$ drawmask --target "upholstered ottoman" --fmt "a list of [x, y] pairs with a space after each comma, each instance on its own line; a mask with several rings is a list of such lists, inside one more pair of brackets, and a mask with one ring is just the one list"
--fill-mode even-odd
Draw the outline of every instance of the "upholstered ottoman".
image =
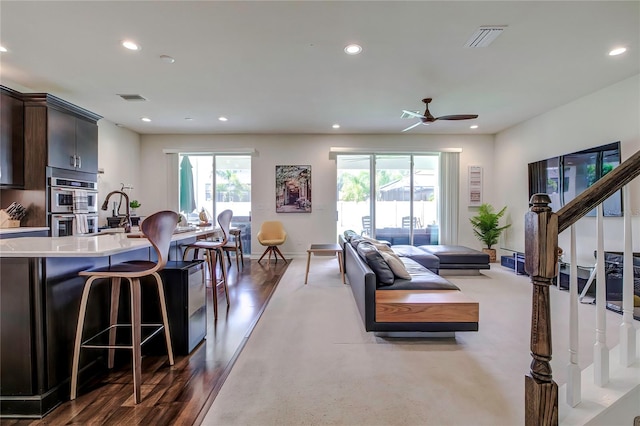
[[409, 245], [392, 245], [391, 248], [398, 256], [412, 259], [418, 263], [436, 274], [439, 274], [440, 260], [436, 255], [429, 253], [417, 247]]
[[439, 261], [440, 274], [442, 275], [443, 270], [466, 270], [472, 272], [479, 272], [480, 269], [490, 269], [489, 255], [480, 251], [463, 246], [453, 245], [422, 245], [417, 248], [438, 257]]

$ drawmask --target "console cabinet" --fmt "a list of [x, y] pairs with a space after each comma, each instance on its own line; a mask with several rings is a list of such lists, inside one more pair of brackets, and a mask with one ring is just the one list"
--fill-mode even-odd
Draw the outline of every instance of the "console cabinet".
[[0, 187], [13, 188], [22, 188], [24, 184], [24, 138], [23, 134], [24, 126], [24, 105], [19, 93], [0, 85]]
[[[188, 355], [205, 339], [207, 326], [206, 317], [206, 288], [202, 276], [203, 261], [169, 261], [160, 273], [163, 281], [167, 307], [167, 311], [174, 355]], [[143, 319], [146, 315], [149, 320], [160, 321], [159, 301], [156, 302], [156, 292], [154, 287], [145, 297], [146, 303], [143, 312]], [[159, 336], [145, 348], [152, 354], [166, 353], [165, 344], [163, 338]], [[151, 286], [155, 283], [152, 279], [144, 278], [142, 284]], [[147, 289], [143, 286], [143, 295]]]

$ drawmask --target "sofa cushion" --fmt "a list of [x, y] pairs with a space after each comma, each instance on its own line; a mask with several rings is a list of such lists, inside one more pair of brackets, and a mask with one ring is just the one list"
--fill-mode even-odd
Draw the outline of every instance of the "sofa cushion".
[[392, 271], [396, 277], [408, 280], [411, 280], [411, 276], [401, 259], [397, 255], [391, 251], [379, 250], [382, 256], [389, 266]]
[[461, 289], [444, 278], [432, 272], [408, 258], [402, 258], [403, 262], [407, 268], [411, 275], [411, 280], [406, 280], [398, 278], [394, 281], [393, 285], [381, 288], [385, 290], [459, 290]]
[[440, 260], [436, 255], [429, 253], [417, 247], [409, 245], [394, 245], [390, 247], [398, 256], [412, 259], [437, 274], [439, 272]]
[[418, 247], [418, 248], [435, 255], [439, 258], [441, 269], [444, 264], [489, 264], [489, 255], [480, 251], [463, 246], [453, 245], [423, 245]]
[[376, 275], [378, 285], [382, 286], [394, 284], [395, 276], [393, 272], [376, 247], [368, 242], [364, 241], [357, 245], [357, 251], [361, 258], [365, 260], [367, 264]]

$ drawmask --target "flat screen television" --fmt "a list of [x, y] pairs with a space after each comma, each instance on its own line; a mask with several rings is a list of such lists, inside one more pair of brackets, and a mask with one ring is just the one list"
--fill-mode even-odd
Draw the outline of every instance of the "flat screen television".
[[[620, 164], [620, 141], [531, 163], [528, 164], [529, 197], [536, 193], [547, 193], [551, 199], [551, 207], [553, 211], [557, 211], [614, 168]], [[603, 203], [604, 216], [622, 216], [623, 212], [622, 201], [622, 191], [617, 191]], [[595, 210], [589, 212], [587, 216], [595, 216]]]

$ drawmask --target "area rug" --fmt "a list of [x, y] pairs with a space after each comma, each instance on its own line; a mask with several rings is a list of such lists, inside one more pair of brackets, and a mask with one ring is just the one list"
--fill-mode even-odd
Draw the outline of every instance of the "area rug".
[[[384, 338], [365, 332], [349, 286], [342, 283], [335, 258], [317, 258], [313, 260], [308, 285], [304, 285], [305, 262], [295, 261], [291, 264], [204, 420], [205, 425], [523, 425], [524, 413], [524, 377], [531, 361], [529, 354], [529, 336], [531, 289], [528, 277], [518, 276], [499, 266], [474, 277], [447, 277], [471, 297], [480, 302], [480, 331], [457, 333], [455, 338], [434, 339], [420, 338]], [[554, 353], [553, 369], [556, 381], [562, 384], [568, 355]], [[567, 296], [553, 290], [552, 304], [566, 303]], [[568, 334], [554, 325], [554, 339], [564, 340]], [[591, 344], [586, 336], [581, 343], [587, 350]], [[581, 307], [581, 314], [594, 308], [586, 305]], [[619, 326], [619, 322], [609, 321], [612, 330]], [[589, 365], [589, 358], [580, 362]]]

